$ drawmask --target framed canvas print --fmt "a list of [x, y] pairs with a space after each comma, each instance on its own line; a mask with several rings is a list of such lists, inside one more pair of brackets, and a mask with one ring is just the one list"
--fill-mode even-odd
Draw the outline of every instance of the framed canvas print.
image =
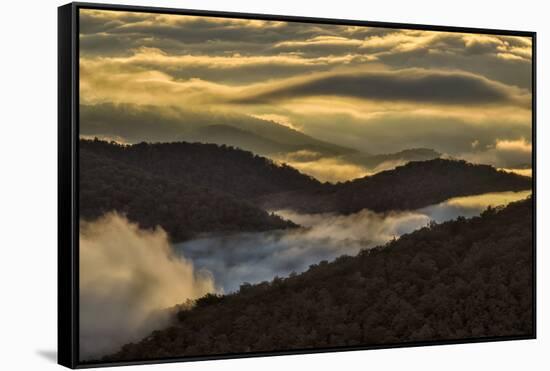
[[59, 363], [70, 368], [523, 339], [535, 339], [535, 32], [528, 32], [111, 5], [74, 3], [59, 7]]

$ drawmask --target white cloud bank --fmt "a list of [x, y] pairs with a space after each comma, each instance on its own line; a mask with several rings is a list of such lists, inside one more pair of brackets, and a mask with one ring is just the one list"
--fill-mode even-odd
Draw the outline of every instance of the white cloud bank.
[[161, 228], [154, 231], [141, 230], [125, 218], [115, 213], [111, 213], [93, 222], [82, 222], [80, 228], [80, 358], [84, 360], [100, 357], [131, 341], [137, 341], [155, 329], [163, 327], [169, 320], [169, 308], [173, 306], [215, 291], [214, 283], [211, 275], [204, 271], [195, 271], [193, 264], [184, 258], [173, 254], [165, 232]]

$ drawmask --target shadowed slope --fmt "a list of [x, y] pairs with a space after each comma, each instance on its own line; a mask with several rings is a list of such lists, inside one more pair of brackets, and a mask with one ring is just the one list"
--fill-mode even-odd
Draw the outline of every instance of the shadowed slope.
[[97, 218], [110, 211], [117, 211], [126, 215], [131, 220], [138, 223], [143, 228], [163, 227], [173, 241], [182, 241], [204, 232], [227, 232], [260, 231], [293, 227], [297, 225], [275, 215], [271, 215], [250, 203], [222, 191], [210, 189], [193, 183], [155, 174], [135, 166], [92, 152], [84, 146], [80, 149], [80, 217], [88, 220]]
[[488, 165], [475, 165], [459, 160], [434, 159], [426, 161], [411, 162], [405, 165], [370, 176], [346, 182], [306, 191], [294, 191], [272, 195], [260, 199], [263, 206], [269, 209], [282, 209], [289, 208], [303, 212], [316, 213], [324, 212], [353, 213], [366, 208], [378, 212], [394, 210], [412, 210], [438, 203], [453, 197], [479, 194], [490, 192], [527, 190], [533, 186], [531, 178], [498, 170]]
[[321, 262], [302, 274], [255, 285], [244, 284], [238, 293], [226, 296], [208, 295], [198, 300], [194, 309], [180, 311], [177, 323], [166, 329], [154, 332], [139, 343], [126, 345], [116, 354], [106, 357], [104, 361], [140, 360], [168, 357], [349, 346], [389, 344], [398, 342], [447, 340], [501, 336], [532, 336], [532, 199], [510, 204], [503, 210], [489, 209], [479, 217], [457, 220], [423, 228], [380, 247], [362, 252], [356, 257], [342, 256], [331, 263]]

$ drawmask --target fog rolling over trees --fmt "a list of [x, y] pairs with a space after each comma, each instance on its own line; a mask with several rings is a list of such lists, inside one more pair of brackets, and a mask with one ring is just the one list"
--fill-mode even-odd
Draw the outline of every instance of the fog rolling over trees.
[[440, 224], [432, 224], [375, 249], [365, 250], [354, 257], [343, 256], [330, 263], [325, 261], [312, 265], [307, 272], [254, 285], [243, 284], [237, 293], [224, 296], [208, 295], [198, 300], [193, 308], [178, 312], [178, 322], [163, 330], [155, 331], [138, 343], [125, 345], [120, 351], [102, 359], [106, 361], [139, 360], [167, 357], [345, 346], [390, 344], [407, 342], [529, 335], [533, 333], [532, 312], [532, 198], [501, 208], [490, 208], [477, 217], [470, 219], [461, 218]]
[[[489, 211], [475, 222], [462, 219], [437, 227], [432, 223], [479, 215], [486, 208], [529, 197], [532, 179], [488, 166], [440, 158], [409, 162], [392, 169], [344, 182], [322, 182], [288, 165], [227, 145], [182, 142], [125, 144], [84, 139], [80, 141], [81, 285], [81, 355], [87, 362], [123, 350], [111, 359], [128, 359], [140, 352], [144, 358], [280, 349], [283, 343], [291, 348], [382, 343], [423, 339], [421, 334], [447, 339], [493, 333], [506, 334], [518, 327], [487, 328], [485, 322], [477, 327], [465, 320], [472, 305], [495, 314], [481, 305], [515, 305], [508, 297], [493, 302], [489, 293], [496, 285], [483, 286], [493, 272], [482, 273], [482, 287], [465, 272], [471, 266], [464, 262], [474, 245], [485, 251], [506, 241], [494, 233], [498, 223], [517, 222], [505, 216], [510, 211]], [[457, 309], [463, 327], [435, 322], [431, 311], [422, 307], [441, 291], [449, 300], [465, 286], [464, 300], [472, 301], [467, 308]], [[413, 321], [397, 333], [391, 316], [402, 312]], [[268, 339], [240, 333], [249, 326], [260, 334], [268, 330]], [[281, 333], [297, 326], [294, 340], [286, 339]], [[339, 293], [331, 292], [349, 279], [349, 290]], [[267, 327], [255, 327], [260, 315], [268, 319]], [[507, 276], [512, 268], [504, 262], [499, 269]], [[473, 288], [487, 291], [482, 303]], [[413, 151], [415, 156], [433, 156], [431, 151]], [[154, 352], [146, 344], [153, 338], [159, 346]], [[399, 246], [409, 245], [410, 254], [404, 254]], [[180, 304], [189, 309], [173, 315]], [[231, 333], [245, 336], [237, 342]], [[524, 258], [518, 255], [517, 262], [523, 266]], [[514, 211], [528, 212], [516, 205]], [[264, 294], [278, 299], [276, 304]], [[139, 345], [120, 348], [132, 342]]]
[[192, 260], [196, 269], [205, 269], [212, 273], [217, 286], [226, 293], [236, 291], [243, 282], [256, 283], [263, 281], [270, 281], [274, 276], [285, 277], [296, 272], [303, 272], [312, 264], [325, 260], [331, 261], [341, 255], [356, 255], [359, 251], [381, 245], [395, 238], [423, 227], [434, 221], [442, 222], [454, 219], [460, 216], [471, 217], [476, 216], [489, 207], [494, 207], [530, 197], [530, 191], [521, 192], [503, 192], [454, 198], [439, 204], [412, 211], [399, 211], [384, 213], [376, 213], [366, 209], [354, 214], [342, 215], [333, 213], [317, 214], [304, 214], [289, 210], [277, 210], [276, 214], [297, 224], [300, 228], [250, 233], [241, 233], [226, 235], [213, 234], [174, 245], [174, 249], [185, 258]]

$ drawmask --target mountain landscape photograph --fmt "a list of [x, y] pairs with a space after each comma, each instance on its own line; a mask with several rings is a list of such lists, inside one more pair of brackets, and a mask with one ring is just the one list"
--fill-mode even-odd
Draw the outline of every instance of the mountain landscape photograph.
[[78, 198], [79, 218], [79, 358], [84, 364], [383, 347], [465, 341], [529, 338], [534, 335], [533, 136], [532, 37], [523, 36], [335, 24], [113, 10], [79, 9], [79, 83]]

